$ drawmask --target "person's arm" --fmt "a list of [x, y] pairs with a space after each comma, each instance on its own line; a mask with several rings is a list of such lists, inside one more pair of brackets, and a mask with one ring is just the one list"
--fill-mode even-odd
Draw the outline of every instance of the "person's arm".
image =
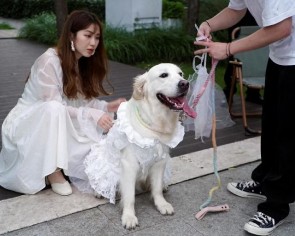
[[223, 9], [223, 10], [213, 17], [203, 22], [199, 27], [198, 36], [203, 35], [209, 38], [211, 38], [210, 33], [220, 30], [226, 29], [229, 28], [237, 23], [243, 18], [246, 13], [247, 9], [239, 10], [235, 10], [227, 7]]
[[276, 24], [266, 27], [262, 28], [250, 35], [246, 37], [228, 44], [229, 43], [210, 42], [206, 42], [202, 41], [194, 42], [195, 45], [207, 47], [195, 51], [194, 54], [210, 53], [208, 54], [215, 59], [221, 60], [227, 58], [230, 54], [234, 54], [245, 51], [253, 50], [262, 47], [266, 46], [272, 43], [282, 39], [290, 35], [292, 28], [292, 18], [290, 17]]
[[117, 111], [119, 106], [121, 103], [126, 101], [126, 99], [124, 98], [119, 98], [117, 99], [109, 102], [103, 101], [105, 100], [94, 99], [90, 100], [87, 104], [86, 106], [94, 108], [105, 111], [110, 112], [115, 112]]
[[235, 10], [227, 7], [227, 8], [224, 9], [216, 15], [210, 19], [209, 19], [206, 21], [210, 24], [211, 30], [211, 32], [213, 32], [229, 28], [234, 25], [238, 23], [245, 15], [247, 11], [247, 9], [239, 10]]
[[112, 124], [112, 118], [107, 112], [108, 102], [102, 101], [95, 99], [93, 103], [81, 99], [77, 100], [75, 106], [68, 105], [63, 98], [64, 95], [62, 87], [62, 73], [59, 60], [57, 58], [50, 56], [45, 55], [47, 54], [43, 55], [37, 60], [32, 68], [31, 73], [30, 83], [34, 91], [34, 95], [38, 101], [42, 101], [46, 102], [51, 101], [57, 101], [64, 105], [71, 119], [74, 119], [78, 121], [81, 131], [86, 136], [90, 138], [95, 140], [99, 140], [100, 135], [102, 135], [104, 131], [108, 130]]
[[290, 17], [274, 25], [262, 28], [258, 30], [252, 34], [246, 37], [236, 41], [232, 42], [230, 46], [230, 50], [231, 54], [235, 54], [239, 52], [247, 51], [252, 50], [266, 46], [272, 43], [282, 39], [290, 35], [292, 28], [292, 18]]
[[[121, 98], [108, 102], [101, 100], [97, 99], [93, 99], [89, 101], [89, 103], [85, 106], [90, 107], [90, 111], [93, 111], [89, 114], [94, 117], [95, 120], [95, 116], [99, 118], [97, 118], [97, 123], [101, 128], [102, 126], [103, 130], [107, 132], [112, 126], [113, 124], [113, 117], [109, 114], [106, 112], [116, 112], [121, 103], [126, 101], [126, 99], [125, 98]], [[103, 112], [101, 111], [105, 111], [105, 113]]]

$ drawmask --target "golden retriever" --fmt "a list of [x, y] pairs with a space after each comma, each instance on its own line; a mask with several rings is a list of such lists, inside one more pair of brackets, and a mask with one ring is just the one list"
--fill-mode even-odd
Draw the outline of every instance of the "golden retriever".
[[184, 129], [179, 119], [180, 111], [184, 111], [188, 116], [195, 117], [194, 111], [188, 107], [186, 100], [186, 95], [189, 89], [189, 82], [183, 78], [183, 73], [179, 67], [170, 63], [163, 63], [155, 66], [145, 73], [136, 77], [134, 81], [132, 97], [128, 101], [121, 104], [117, 113], [117, 120], [104, 139], [98, 144], [93, 147], [90, 153], [86, 158], [86, 170], [91, 186], [97, 194], [110, 199], [110, 202], [114, 203], [115, 195], [119, 191], [122, 207], [122, 225], [128, 229], [134, 229], [138, 224], [138, 220], [135, 213], [135, 198], [136, 190], [150, 190], [155, 205], [161, 214], [166, 215], [174, 214], [174, 210], [171, 204], [166, 201], [163, 195], [163, 190], [168, 187], [170, 173], [167, 164], [170, 158], [169, 149], [177, 146], [183, 139]]

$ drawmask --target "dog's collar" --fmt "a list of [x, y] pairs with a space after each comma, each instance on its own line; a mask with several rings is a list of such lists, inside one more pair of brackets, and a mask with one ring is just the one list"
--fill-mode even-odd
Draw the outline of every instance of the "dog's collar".
[[135, 107], [135, 111], [136, 117], [140, 124], [146, 128], [155, 132], [164, 134], [168, 134], [167, 132], [163, 132], [159, 130], [154, 127], [149, 123], [144, 120], [140, 114], [139, 109], [136, 105]]

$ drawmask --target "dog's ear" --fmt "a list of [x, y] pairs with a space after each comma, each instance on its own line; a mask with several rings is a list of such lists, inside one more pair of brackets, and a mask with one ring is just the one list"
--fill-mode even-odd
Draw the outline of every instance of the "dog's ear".
[[144, 84], [146, 83], [147, 79], [147, 72], [134, 78], [133, 88], [133, 92], [132, 97], [137, 100], [139, 100], [143, 98], [144, 96]]

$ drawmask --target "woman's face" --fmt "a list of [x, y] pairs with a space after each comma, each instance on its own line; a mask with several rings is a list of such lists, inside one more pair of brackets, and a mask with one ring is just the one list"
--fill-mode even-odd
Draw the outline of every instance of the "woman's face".
[[87, 28], [82, 30], [81, 30], [76, 33], [76, 37], [74, 39], [75, 53], [77, 60], [81, 57], [83, 56], [85, 57], [89, 57], [93, 55], [99, 43], [100, 35], [100, 29], [98, 25], [92, 24]]

